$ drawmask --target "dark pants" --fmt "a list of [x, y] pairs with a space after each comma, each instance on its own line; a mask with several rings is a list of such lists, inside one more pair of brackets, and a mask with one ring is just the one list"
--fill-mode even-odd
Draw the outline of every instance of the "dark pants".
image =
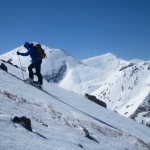
[[43, 82], [43, 78], [41, 72], [41, 63], [43, 62], [37, 62], [35, 63], [31, 63], [28, 68], [29, 74], [29, 78], [33, 79], [34, 77], [33, 70], [31, 69], [35, 68], [36, 74], [38, 78], [38, 82], [42, 84]]

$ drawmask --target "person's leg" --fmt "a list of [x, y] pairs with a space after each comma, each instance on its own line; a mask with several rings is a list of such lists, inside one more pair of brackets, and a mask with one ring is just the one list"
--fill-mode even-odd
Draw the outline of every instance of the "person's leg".
[[33, 80], [34, 79], [33, 70], [31, 69], [35, 68], [35, 67], [34, 63], [31, 63], [28, 67], [29, 74], [29, 78]]
[[41, 72], [41, 62], [37, 62], [36, 64], [35, 62], [35, 68], [38, 79], [38, 82], [41, 84], [43, 84], [43, 78]]

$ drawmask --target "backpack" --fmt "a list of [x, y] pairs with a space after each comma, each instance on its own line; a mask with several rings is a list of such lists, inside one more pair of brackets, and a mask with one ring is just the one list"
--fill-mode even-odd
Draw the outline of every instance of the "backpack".
[[42, 59], [46, 58], [47, 57], [45, 52], [43, 48], [42, 48], [40, 44], [35, 44], [33, 47], [36, 49], [39, 54], [39, 58]]

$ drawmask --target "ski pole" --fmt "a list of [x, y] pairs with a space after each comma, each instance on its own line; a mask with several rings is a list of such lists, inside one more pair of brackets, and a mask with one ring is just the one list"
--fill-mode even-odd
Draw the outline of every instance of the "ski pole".
[[19, 55], [18, 56], [19, 60], [21, 69], [22, 71], [23, 80], [25, 80], [23, 72], [23, 67], [22, 69], [21, 61]]

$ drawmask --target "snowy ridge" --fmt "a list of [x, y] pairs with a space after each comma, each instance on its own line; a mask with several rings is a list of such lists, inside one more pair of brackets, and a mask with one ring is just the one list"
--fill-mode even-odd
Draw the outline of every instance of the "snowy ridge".
[[[45, 79], [49, 82], [55, 83], [61, 87], [66, 89], [83, 95], [87, 93], [95, 95], [99, 99], [107, 103], [109, 109], [117, 112], [124, 116], [129, 117], [137, 121], [146, 125], [150, 125], [150, 120], [146, 117], [146, 113], [148, 117], [150, 113], [149, 109], [150, 103], [149, 104], [150, 83], [150, 61], [146, 61], [135, 59], [130, 61], [126, 61], [117, 57], [110, 53], [94, 57], [80, 61], [77, 60], [64, 51], [59, 49], [53, 49], [42, 45], [46, 52], [48, 58], [43, 60], [42, 67], [42, 73]], [[10, 62], [15, 65], [20, 66], [19, 58], [16, 54], [16, 50], [22, 51], [26, 51], [23, 46], [21, 46], [5, 54], [0, 56], [0, 59]], [[27, 68], [30, 62], [30, 57], [21, 57], [20, 55], [21, 62], [24, 70], [28, 73]]]
[[88, 59], [82, 60], [82, 62], [89, 66], [104, 70], [110, 71], [114, 71], [118, 70], [119, 67], [125, 64], [127, 64], [127, 62], [118, 58], [112, 54], [110, 53], [108, 53], [106, 54], [94, 57]]
[[[130, 67], [125, 67], [125, 69], [119, 71], [109, 80], [106, 83], [93, 93], [95, 95], [100, 99], [103, 99], [107, 104], [109, 109], [110, 109], [114, 110], [123, 115], [129, 117], [137, 110], [139, 106], [143, 104], [147, 98], [150, 92], [150, 82], [149, 78], [150, 74], [149, 67], [150, 63], [137, 63], [139, 64], [127, 65]], [[141, 124], [144, 120], [144, 122], [149, 123], [149, 120], [146, 121], [144, 117], [139, 117], [142, 119], [137, 119]], [[146, 108], [144, 112], [144, 110], [142, 110], [143, 115], [144, 115], [150, 111]], [[148, 102], [146, 106], [145, 104], [145, 107], [149, 107], [150, 105]], [[138, 114], [136, 114], [137, 116], [138, 118]], [[140, 113], [140, 111], [137, 112]]]
[[[20, 69], [13, 66], [7, 63], [4, 64], [8, 67], [8, 72], [7, 74], [5, 71], [0, 70], [0, 117], [0, 145], [1, 149], [6, 150], [8, 149], [13, 150], [28, 149], [36, 150], [40, 149], [47, 150], [45, 149], [66, 150], [78, 150], [82, 149], [91, 150], [91, 149], [98, 150], [100, 149], [105, 150], [116, 150], [128, 149], [133, 150], [137, 149], [142, 150], [148, 150], [150, 145], [149, 136], [150, 138], [150, 130], [146, 127], [135, 122], [130, 119], [125, 118], [116, 113], [99, 106], [89, 101], [84, 97], [75, 93], [61, 88], [54, 84], [50, 84], [46, 81], [44, 81], [44, 87], [42, 87], [54, 96], [51, 96], [30, 85], [26, 84], [22, 81], [17, 79], [22, 77]], [[32, 123], [33, 133], [28, 131], [19, 124], [14, 124], [11, 120], [12, 117], [17, 116], [26, 116], [30, 118]], [[17, 76], [17, 78], [13, 76], [8, 73], [12, 73]], [[24, 72], [26, 77], [28, 75]], [[56, 96], [57, 98], [53, 97]]]

